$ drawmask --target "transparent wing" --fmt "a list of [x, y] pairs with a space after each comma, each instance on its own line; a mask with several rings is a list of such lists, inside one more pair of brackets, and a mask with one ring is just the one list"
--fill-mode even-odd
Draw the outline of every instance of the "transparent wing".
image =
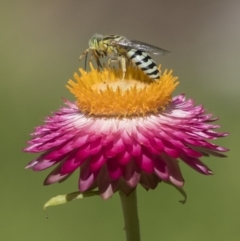
[[130, 41], [132, 42], [135, 47], [136, 45], [136, 48], [144, 51], [147, 52], [155, 54], [165, 55], [170, 53], [170, 51], [154, 46], [140, 41], [134, 40]]
[[165, 55], [171, 53], [170, 51], [154, 46], [140, 41], [134, 40], [129, 40], [125, 38], [118, 41], [115, 41], [115, 45], [116, 44], [123, 47], [128, 48], [138, 49], [146, 52], [158, 55]]

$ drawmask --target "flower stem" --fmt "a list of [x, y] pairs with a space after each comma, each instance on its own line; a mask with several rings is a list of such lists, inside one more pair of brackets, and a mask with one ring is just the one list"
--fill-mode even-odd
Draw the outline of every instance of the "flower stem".
[[140, 234], [139, 223], [137, 207], [137, 201], [136, 188], [130, 195], [126, 195], [126, 194], [120, 191], [119, 192], [121, 200], [122, 208], [124, 217], [124, 221], [126, 234], [126, 240], [129, 241], [140, 241]]

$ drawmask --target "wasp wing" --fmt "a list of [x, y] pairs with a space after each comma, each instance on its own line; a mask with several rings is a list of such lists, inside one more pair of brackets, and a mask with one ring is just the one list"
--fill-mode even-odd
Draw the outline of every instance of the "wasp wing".
[[158, 55], [165, 55], [171, 53], [170, 51], [154, 46], [137, 40], [129, 40], [125, 38], [120, 40], [115, 43], [116, 44], [125, 48], [131, 48], [141, 50], [145, 52], [146, 52]]

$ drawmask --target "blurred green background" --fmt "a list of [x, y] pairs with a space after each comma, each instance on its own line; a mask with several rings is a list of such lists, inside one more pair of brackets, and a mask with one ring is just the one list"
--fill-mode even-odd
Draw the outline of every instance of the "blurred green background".
[[157, 62], [162, 64], [163, 68], [174, 69], [174, 74], [179, 77], [180, 85], [174, 94], [186, 93], [187, 97], [195, 99], [197, 104], [203, 104], [207, 111], [220, 118], [221, 131], [231, 132], [229, 136], [216, 142], [229, 148], [228, 158], [222, 159], [212, 157], [203, 161], [214, 171], [214, 176], [203, 176], [181, 163], [182, 171], [186, 182], [185, 189], [188, 194], [188, 201], [184, 206], [178, 202], [182, 197], [172, 188], [164, 184], [159, 185], [156, 190], [147, 192], [138, 187], [140, 221], [142, 240], [153, 241], [163, 240], [226, 241], [240, 241], [240, 179], [239, 175], [240, 163], [240, 109], [240, 0], [207, 0], [192, 0], [126, 1], [94, 0], [84, 1], [71, 0], [59, 1], [19, 1], [13, 0], [0, 2], [0, 42], [1, 52], [0, 75], [0, 96], [1, 114], [0, 120], [1, 148], [0, 188], [1, 192], [0, 205], [0, 239], [9, 241], [88, 240], [120, 241], [125, 239], [119, 196], [115, 195], [111, 199], [104, 201], [97, 197], [87, 199], [48, 209], [49, 219], [46, 219], [42, 206], [50, 197], [76, 191], [78, 175], [74, 175], [66, 182], [45, 187], [41, 184], [49, 170], [38, 173], [24, 170], [24, 166], [36, 156], [23, 153], [22, 149], [34, 127], [42, 123], [43, 118], [62, 106], [62, 97], [74, 100], [65, 87], [67, 81], [79, 67], [83, 67], [83, 62], [79, 63], [78, 57], [87, 47], [89, 38], [95, 33], [124, 35], [130, 39], [137, 39], [169, 50], [173, 53], [165, 57], [153, 57]]

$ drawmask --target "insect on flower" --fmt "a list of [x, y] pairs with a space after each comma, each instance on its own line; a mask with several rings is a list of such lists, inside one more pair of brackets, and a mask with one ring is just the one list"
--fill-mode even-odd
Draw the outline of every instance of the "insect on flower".
[[89, 48], [82, 53], [79, 58], [81, 60], [86, 55], [85, 62], [85, 70], [86, 68], [86, 60], [88, 52], [91, 50], [94, 57], [97, 63], [98, 67], [102, 67], [101, 63], [99, 59], [109, 55], [108, 66], [112, 62], [119, 62], [123, 71], [123, 75], [122, 79], [124, 79], [126, 71], [126, 64], [131, 61], [147, 75], [152, 79], [155, 80], [160, 78], [160, 73], [155, 62], [148, 53], [164, 55], [170, 53], [170, 52], [161, 48], [153, 46], [149, 44], [135, 40], [129, 40], [123, 36], [117, 35], [108, 35], [104, 36], [99, 34], [94, 34], [89, 41]]

